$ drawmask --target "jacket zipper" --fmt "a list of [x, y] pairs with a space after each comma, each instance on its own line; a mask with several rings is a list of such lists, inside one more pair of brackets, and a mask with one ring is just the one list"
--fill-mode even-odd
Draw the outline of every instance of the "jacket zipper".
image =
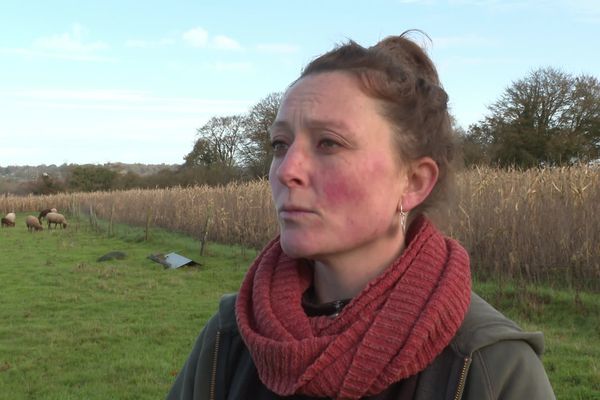
[[458, 385], [457, 390], [454, 397], [454, 400], [460, 400], [462, 397], [464, 389], [466, 382], [466, 376], [471, 362], [471, 358], [469, 357], [465, 357], [463, 361], [463, 365], [461, 371]]
[[[221, 332], [219, 329], [216, 333], [215, 341], [215, 345], [213, 353], [213, 358], [211, 380], [209, 392], [209, 396], [210, 400], [215, 400], [216, 381], [217, 375], [217, 366], [218, 354], [220, 343], [220, 336]], [[454, 397], [454, 400], [461, 400], [466, 381], [467, 372], [471, 362], [471, 357], [464, 357], [463, 364], [460, 375], [457, 390]]]
[[215, 344], [213, 355], [212, 372], [211, 376], [211, 380], [209, 392], [209, 400], [215, 400], [216, 381], [217, 375], [217, 362], [220, 340], [220, 336], [221, 332], [219, 329], [216, 333]]

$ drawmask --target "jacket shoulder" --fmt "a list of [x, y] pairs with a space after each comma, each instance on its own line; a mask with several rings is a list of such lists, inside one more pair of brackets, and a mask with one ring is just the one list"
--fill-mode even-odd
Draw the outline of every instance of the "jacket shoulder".
[[237, 331], [237, 323], [235, 311], [235, 305], [237, 298], [237, 293], [232, 293], [223, 295], [221, 299], [219, 304], [218, 321], [218, 329], [222, 330], [231, 331]]
[[473, 292], [470, 306], [465, 319], [452, 344], [455, 350], [471, 359], [471, 364], [468, 370], [463, 399], [511, 399], [522, 398], [531, 400], [554, 399], [553, 391], [541, 361], [544, 345], [543, 333], [539, 332], [525, 332], [514, 322], [506, 317]]
[[550, 400], [556, 398], [541, 361], [528, 344], [521, 340], [506, 340], [485, 347], [474, 352], [464, 392], [463, 399], [491, 400], [504, 399]]
[[476, 294], [472, 293], [470, 305], [464, 320], [453, 341], [452, 345], [458, 353], [467, 356], [478, 350], [490, 345], [504, 341], [519, 340], [527, 343], [539, 357], [543, 353], [544, 347], [544, 338], [542, 332], [525, 332], [514, 322], [506, 317], [501, 313]]

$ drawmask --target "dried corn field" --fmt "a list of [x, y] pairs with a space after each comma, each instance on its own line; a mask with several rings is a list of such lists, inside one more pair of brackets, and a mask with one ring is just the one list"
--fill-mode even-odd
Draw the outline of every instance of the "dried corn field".
[[[578, 288], [600, 289], [600, 168], [581, 166], [576, 167], [530, 170], [524, 171], [483, 168], [464, 171], [457, 176], [457, 205], [435, 218], [443, 222], [444, 230], [464, 244], [472, 256], [473, 271], [479, 278], [512, 279], [533, 282], [553, 282]], [[92, 212], [101, 219], [141, 226], [160, 227], [189, 234], [200, 239], [206, 234], [208, 240], [260, 247], [276, 234], [277, 226], [267, 181], [258, 181], [215, 188], [203, 187], [64, 194], [50, 196], [0, 197], [0, 210], [19, 212], [37, 210], [53, 206], [72, 214]]]
[[521, 171], [503, 171], [491, 169], [474, 169], [459, 175], [458, 196], [459, 205], [454, 210], [447, 232], [465, 243], [471, 254], [475, 272], [482, 277], [515, 278], [535, 282], [560, 282], [576, 288], [586, 287], [600, 290], [600, 169], [588, 167], [570, 167], [564, 168]]

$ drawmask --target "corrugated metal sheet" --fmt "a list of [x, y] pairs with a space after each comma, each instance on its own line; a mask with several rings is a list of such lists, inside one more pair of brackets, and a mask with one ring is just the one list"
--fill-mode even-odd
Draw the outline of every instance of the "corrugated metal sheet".
[[147, 257], [154, 261], [161, 264], [167, 268], [172, 269], [176, 269], [188, 265], [198, 265], [198, 263], [193, 260], [176, 253], [172, 252], [165, 255], [161, 254], [153, 254]]

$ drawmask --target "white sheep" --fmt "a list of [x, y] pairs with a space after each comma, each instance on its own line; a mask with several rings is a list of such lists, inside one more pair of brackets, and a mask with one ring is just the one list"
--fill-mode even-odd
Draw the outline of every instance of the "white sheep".
[[29, 232], [30, 232], [34, 231], [32, 230], [39, 231], [43, 230], [43, 228], [39, 221], [37, 217], [30, 215], [26, 217], [26, 225]]
[[3, 217], [8, 221], [12, 222], [14, 224], [16, 221], [16, 214], [13, 212], [11, 212], [5, 215], [7, 216]]
[[54, 224], [55, 229], [59, 223], [63, 229], [67, 227], [67, 223], [66, 219], [63, 214], [55, 213], [52, 212], [45, 215], [48, 222], [48, 229], [51, 229], [51, 224]]

